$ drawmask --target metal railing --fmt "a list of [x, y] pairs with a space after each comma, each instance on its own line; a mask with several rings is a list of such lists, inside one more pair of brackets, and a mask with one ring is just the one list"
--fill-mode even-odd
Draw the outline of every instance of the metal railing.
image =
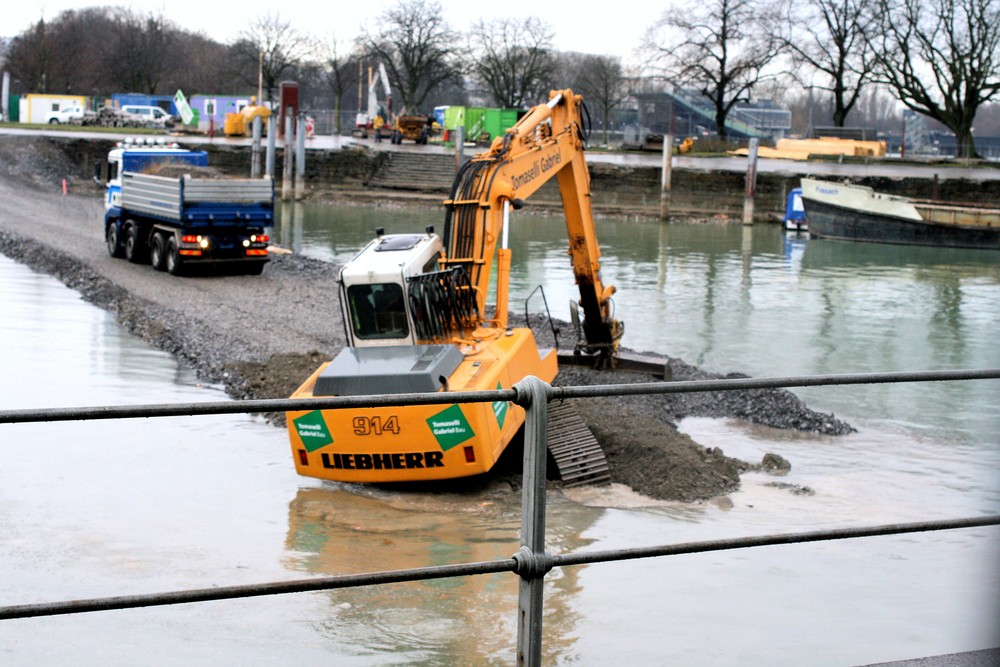
[[468, 392], [238, 401], [0, 411], [0, 423], [17, 423], [280, 412], [301, 410], [511, 401], [525, 408], [521, 533], [521, 548], [508, 559], [235, 586], [0, 607], [0, 620], [15, 619], [318, 591], [511, 571], [519, 576], [517, 659], [518, 665], [541, 665], [543, 589], [544, 576], [553, 568], [578, 565], [756, 547], [1000, 525], [1000, 515], [773, 535], [558, 555], [547, 554], [544, 549], [546, 506], [546, 459], [548, 404], [553, 400], [603, 396], [616, 396], [887, 383], [1000, 379], [1000, 369], [855, 374], [646, 383], [639, 384], [556, 387], [531, 376], [509, 389]]

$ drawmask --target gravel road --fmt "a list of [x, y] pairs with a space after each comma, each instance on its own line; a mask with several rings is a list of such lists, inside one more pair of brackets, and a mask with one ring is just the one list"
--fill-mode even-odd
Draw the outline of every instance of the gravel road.
[[[345, 344], [336, 285], [337, 266], [290, 254], [274, 254], [261, 276], [210, 275], [180, 278], [109, 256], [102, 239], [102, 191], [85, 181], [70, 179], [70, 194], [61, 195], [61, 175], [73, 171], [59, 151], [49, 150], [43, 141], [0, 135], [0, 252], [41, 272], [54, 275], [89, 301], [116, 314], [117, 320], [133, 334], [176, 356], [208, 382], [223, 383], [234, 398], [285, 398], [323, 362], [333, 357]], [[592, 400], [582, 412], [608, 454], [614, 479], [652, 497], [696, 502], [738, 489], [740, 471], [762, 467], [779, 471], [789, 463], [772, 458], [769, 463], [747, 463], [726, 457], [720, 450], [702, 447], [676, 431], [673, 423], [686, 416], [736, 417], [772, 426], [835, 435], [851, 432], [852, 428], [835, 417], [810, 410], [790, 392], [771, 390]], [[652, 380], [649, 376], [566, 367], [555, 381], [561, 384], [598, 384]], [[667, 360], [673, 380], [717, 378], [677, 359]], [[638, 425], [627, 436], [602, 427], [613, 418], [619, 421], [625, 413]]]

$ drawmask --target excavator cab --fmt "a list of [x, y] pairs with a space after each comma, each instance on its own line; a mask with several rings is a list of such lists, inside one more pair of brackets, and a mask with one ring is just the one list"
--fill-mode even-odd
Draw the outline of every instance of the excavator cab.
[[353, 259], [345, 265], [341, 272], [341, 302], [350, 347], [374, 347], [394, 345], [412, 345], [417, 343], [408, 282], [410, 278], [436, 269], [442, 246], [440, 238], [430, 228], [423, 234], [398, 234], [386, 235], [379, 230], [376, 237]]

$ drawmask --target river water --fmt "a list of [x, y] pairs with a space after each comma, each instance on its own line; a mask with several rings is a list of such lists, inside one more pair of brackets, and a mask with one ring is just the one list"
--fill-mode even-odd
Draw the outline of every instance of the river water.
[[[285, 433], [252, 416], [0, 426], [0, 605], [165, 591], [508, 557], [518, 549], [519, 497], [496, 485], [465, 493], [392, 492], [325, 483], [295, 476]], [[760, 549], [554, 570], [546, 579], [545, 664], [853, 665], [1000, 646], [1000, 529], [973, 530]], [[616, 302], [630, 348], [674, 355], [712, 370], [772, 375], [1000, 366], [1000, 268], [993, 254], [846, 244], [788, 236], [773, 226], [677, 225], [600, 221], [605, 281], [619, 286]], [[822, 388], [796, 392], [815, 408], [834, 412], [860, 430], [838, 438], [782, 432], [726, 420], [688, 419], [680, 426], [701, 443], [751, 461], [772, 450], [791, 461], [793, 469], [784, 479], [750, 473], [729, 501], [691, 505], [650, 501], [620, 488], [550, 493], [548, 551], [561, 553], [1000, 512], [1000, 405], [997, 382]], [[513, 664], [517, 583], [510, 574], [155, 609], [0, 622], [0, 665], [244, 664], [445, 665]], [[108, 315], [57, 282], [0, 256], [0, 334], [6, 360], [0, 402], [5, 408], [224, 400], [221, 388], [203, 385], [170, 357], [126, 335]], [[323, 206], [286, 210], [276, 238], [303, 253], [337, 263], [351, 257], [379, 225], [391, 232], [441, 225], [437, 212]], [[510, 239], [515, 260], [512, 308], [541, 282], [554, 316], [564, 319], [574, 291], [560, 219], [523, 215]], [[796, 495], [775, 482], [812, 490]]]

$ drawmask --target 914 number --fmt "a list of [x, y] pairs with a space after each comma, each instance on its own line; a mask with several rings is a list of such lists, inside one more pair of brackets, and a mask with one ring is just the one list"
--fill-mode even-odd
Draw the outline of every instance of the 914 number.
[[372, 417], [357, 416], [352, 419], [354, 434], [361, 436], [380, 435], [384, 433], [391, 433], [397, 435], [400, 433], [399, 419], [395, 415], [391, 415], [384, 419], [378, 416]]

